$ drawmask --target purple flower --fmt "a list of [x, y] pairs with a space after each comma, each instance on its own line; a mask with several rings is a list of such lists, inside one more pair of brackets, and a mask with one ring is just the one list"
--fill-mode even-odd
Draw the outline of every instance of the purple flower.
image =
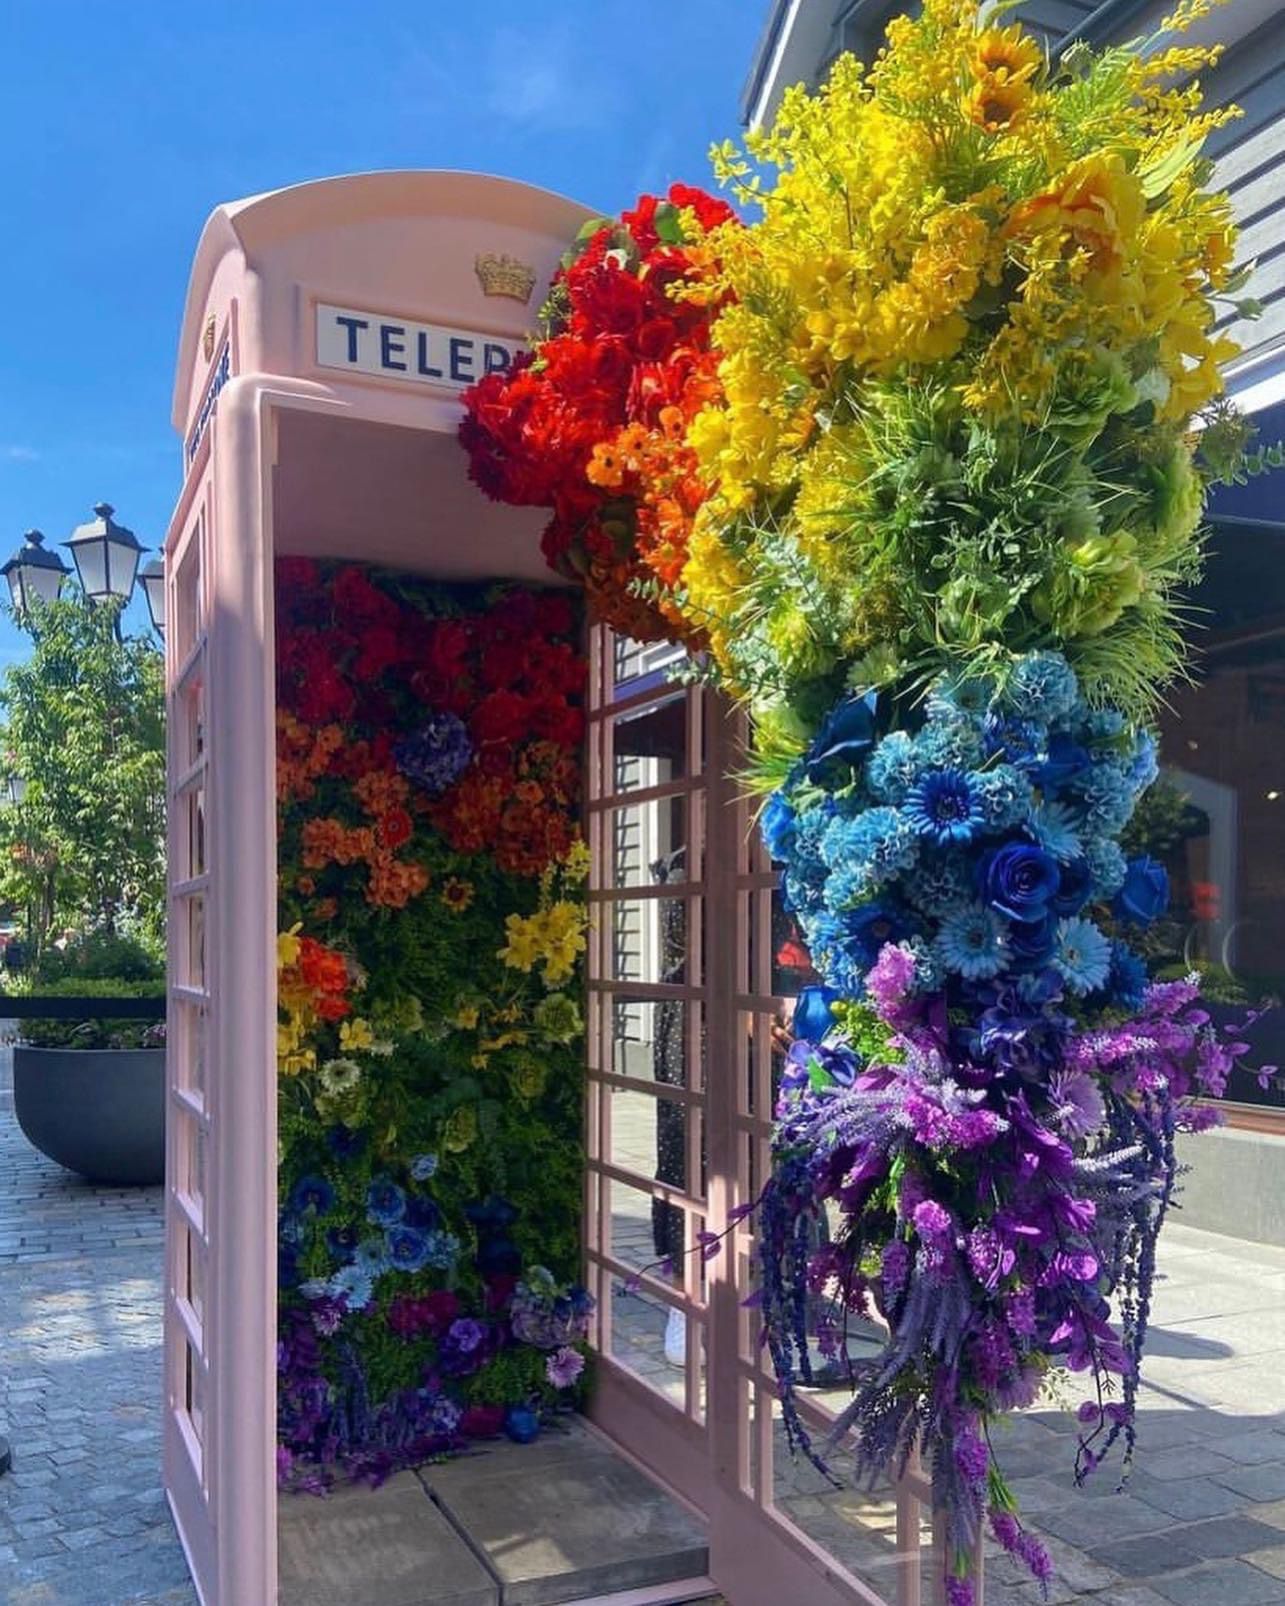
[[467, 728], [460, 717], [448, 710], [431, 713], [419, 730], [397, 742], [392, 752], [398, 769], [429, 794], [439, 794], [452, 784], [467, 766], [472, 756], [472, 747]]
[[547, 1357], [545, 1370], [547, 1379], [553, 1387], [563, 1389], [571, 1387], [581, 1376], [585, 1368], [585, 1358], [580, 1352], [569, 1347], [563, 1347]]
[[1091, 1136], [1101, 1130], [1106, 1118], [1105, 1101], [1094, 1079], [1083, 1071], [1067, 1070], [1055, 1074], [1049, 1085], [1049, 1096], [1052, 1107], [1052, 1121], [1064, 1135], [1073, 1141]]
[[979, 885], [983, 898], [993, 909], [1019, 923], [1032, 924], [1045, 921], [1050, 901], [1059, 889], [1060, 875], [1056, 861], [1039, 846], [1021, 842], [1010, 842], [984, 857], [979, 870]]
[[911, 1258], [908, 1246], [902, 1239], [892, 1239], [884, 1247], [881, 1259], [881, 1276], [884, 1293], [888, 1301], [895, 1301], [905, 1287], [910, 1268]]
[[485, 1334], [482, 1324], [471, 1318], [459, 1318], [450, 1325], [447, 1336], [449, 1342], [463, 1354], [472, 1354], [483, 1341]]
[[970, 1428], [956, 1434], [954, 1453], [956, 1467], [969, 1484], [982, 1485], [987, 1477], [990, 1460], [986, 1444]]
[[937, 1247], [945, 1247], [953, 1243], [954, 1233], [954, 1221], [949, 1211], [935, 1200], [926, 1199], [915, 1206], [912, 1217], [914, 1227], [920, 1238], [927, 1244]]

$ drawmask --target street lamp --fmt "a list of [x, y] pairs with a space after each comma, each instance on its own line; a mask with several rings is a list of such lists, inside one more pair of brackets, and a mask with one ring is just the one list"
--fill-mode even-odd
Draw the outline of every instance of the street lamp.
[[133, 532], [115, 523], [113, 507], [104, 501], [94, 506], [95, 519], [75, 529], [70, 539], [63, 544], [70, 549], [85, 596], [95, 603], [118, 601], [123, 607], [132, 594], [142, 549]]
[[19, 806], [24, 802], [27, 792], [27, 779], [17, 772], [10, 772], [7, 778], [6, 785], [8, 799], [15, 807]]
[[13, 608], [19, 616], [29, 616], [33, 602], [47, 604], [57, 600], [64, 580], [71, 571], [56, 552], [45, 549], [43, 533], [33, 528], [25, 533], [23, 545], [0, 569], [9, 586]]
[[164, 638], [165, 624], [165, 573], [163, 560], [154, 558], [142, 567], [139, 575], [153, 627], [159, 637]]

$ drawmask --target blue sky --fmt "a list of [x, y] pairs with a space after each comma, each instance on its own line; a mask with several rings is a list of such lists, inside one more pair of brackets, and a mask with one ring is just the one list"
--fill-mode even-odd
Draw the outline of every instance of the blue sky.
[[[190, 261], [205, 216], [220, 201], [338, 172], [414, 166], [485, 170], [547, 185], [607, 211], [675, 178], [705, 182], [707, 145], [737, 131], [737, 104], [768, 0], [363, 0], [285, 0], [177, 5], [145, 0], [122, 6], [87, 0], [15, 0], [7, 9], [0, 91], [0, 147], [5, 151], [3, 248], [0, 252], [0, 562], [32, 525], [59, 542], [105, 498], [148, 548], [159, 544], [177, 488], [179, 452], [168, 421], [179, 317]], [[0, 666], [26, 650], [23, 636], [5, 619], [0, 621]]]

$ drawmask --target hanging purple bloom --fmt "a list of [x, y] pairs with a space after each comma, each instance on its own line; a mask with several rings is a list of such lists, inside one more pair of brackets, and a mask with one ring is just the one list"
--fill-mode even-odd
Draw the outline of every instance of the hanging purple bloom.
[[581, 1376], [585, 1368], [585, 1359], [582, 1353], [569, 1347], [563, 1347], [547, 1357], [545, 1370], [547, 1379], [554, 1388], [564, 1389], [573, 1386]]

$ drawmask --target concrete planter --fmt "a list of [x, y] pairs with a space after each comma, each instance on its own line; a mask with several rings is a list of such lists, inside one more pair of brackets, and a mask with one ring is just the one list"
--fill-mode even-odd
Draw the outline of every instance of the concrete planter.
[[14, 1109], [20, 1126], [31, 1143], [56, 1162], [96, 1182], [116, 1184], [157, 1184], [164, 1180], [165, 1150], [165, 1050], [46, 1049], [17, 1045], [14, 1051]]

